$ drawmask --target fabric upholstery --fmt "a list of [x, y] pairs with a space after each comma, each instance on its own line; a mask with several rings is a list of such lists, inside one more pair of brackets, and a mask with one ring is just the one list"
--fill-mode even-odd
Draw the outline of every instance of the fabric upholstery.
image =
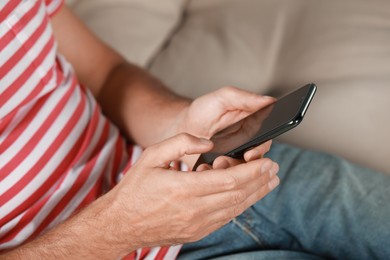
[[145, 66], [159, 51], [177, 26], [180, 21], [184, 4], [184, 0], [167, 0], [163, 1], [157, 0], [72, 0], [67, 2], [73, 9], [80, 18], [102, 39], [113, 47], [129, 60], [141, 66]]
[[129, 60], [145, 66], [174, 90], [186, 96], [195, 97], [226, 85], [236, 85], [255, 92], [278, 96], [309, 82], [317, 83], [319, 90], [302, 125], [279, 139], [303, 147], [334, 153], [361, 164], [390, 173], [390, 164], [387, 160], [390, 156], [390, 101], [390, 2], [386, 0], [335, 0], [321, 1], [299, 0], [192, 0], [185, 3], [180, 1], [134, 0], [81, 0], [74, 6], [77, 12], [87, 24], [105, 40], [121, 51]]

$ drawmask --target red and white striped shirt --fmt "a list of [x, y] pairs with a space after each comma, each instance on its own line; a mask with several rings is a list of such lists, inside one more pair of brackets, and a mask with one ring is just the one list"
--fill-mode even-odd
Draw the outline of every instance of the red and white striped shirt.
[[[122, 173], [138, 156], [139, 149], [129, 149], [116, 127], [106, 119], [91, 93], [79, 83], [71, 66], [58, 52], [49, 19], [62, 5], [62, 0], [1, 0], [0, 5], [0, 251], [13, 248], [49, 229], [68, 218], [72, 213], [85, 206], [116, 184]], [[146, 259], [174, 259], [178, 253], [180, 246], [136, 250], [129, 258]], [[130, 160], [130, 153], [134, 154]]]

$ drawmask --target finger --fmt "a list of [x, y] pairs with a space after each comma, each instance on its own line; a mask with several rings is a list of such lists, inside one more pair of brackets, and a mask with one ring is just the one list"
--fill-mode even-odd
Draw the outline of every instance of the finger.
[[247, 161], [247, 162], [252, 160], [261, 158], [269, 151], [272, 144], [272, 140], [270, 140], [266, 142], [244, 153], [244, 160]]
[[[262, 173], [261, 178], [251, 182], [241, 185], [240, 189], [223, 193], [221, 194], [225, 196], [225, 200], [223, 200], [223, 196], [220, 197], [221, 206], [230, 206], [228, 207], [234, 206], [238, 206], [246, 201], [253, 202], [253, 198], [257, 199], [257, 200], [263, 197], [276, 187], [278, 183], [275, 183], [275, 177], [279, 169], [277, 164], [273, 162], [273, 167], [267, 172]], [[231, 201], [229, 205], [229, 201], [226, 201], [226, 198]], [[214, 198], [215, 202], [218, 199]], [[211, 196], [217, 196], [218, 194]], [[224, 205], [223, 202], [227, 203]]]
[[256, 203], [267, 195], [272, 191], [280, 184], [280, 180], [278, 176], [273, 176], [266, 185], [262, 186], [259, 190], [255, 192], [244, 201], [243, 202], [239, 207], [242, 207], [237, 211], [241, 210], [244, 210], [248, 208]]
[[201, 166], [200, 164], [196, 170], [197, 171], [202, 171], [211, 170], [212, 168], [210, 165], [206, 164], [201, 164]]
[[245, 161], [236, 159], [226, 156], [220, 156], [216, 158], [213, 163], [213, 169], [226, 169], [237, 165], [244, 162]]
[[[279, 179], [276, 175], [270, 180], [268, 176], [268, 179], [267, 183], [261, 186], [256, 186], [255, 190], [252, 188], [253, 192], [241, 200], [239, 201], [234, 201], [234, 196], [230, 198], [230, 200], [227, 204], [214, 201], [213, 205], [221, 205], [217, 208], [214, 208], [214, 212], [212, 206], [205, 214], [207, 217], [208, 225], [212, 226], [220, 224], [221, 225], [230, 221], [241, 214], [250, 207], [270, 193], [279, 183]], [[203, 205], [207, 205], [207, 203], [203, 201]], [[274, 186], [271, 186], [270, 182], [272, 182]], [[222, 204], [226, 206], [222, 208]], [[215, 198], [212, 199], [215, 200]]]
[[279, 185], [280, 181], [278, 177], [274, 176], [267, 184], [257, 188], [258, 189], [240, 203], [232, 205], [229, 207], [219, 209], [213, 212], [208, 213], [208, 216], [210, 216], [210, 221], [214, 220], [214, 223], [223, 223], [232, 219], [240, 215], [247, 209], [256, 203], [267, 195]]
[[[255, 160], [250, 162], [234, 166], [227, 169], [214, 169], [206, 171], [193, 173], [188, 173], [182, 176], [183, 182], [190, 186], [189, 188], [193, 189], [195, 195], [200, 196], [205, 196], [209, 194], [224, 192], [237, 189], [242, 185], [260, 178], [263, 173], [268, 173], [273, 167], [274, 163], [269, 159], [265, 158], [263, 159]], [[194, 181], [197, 185], [193, 185]]]
[[200, 213], [205, 216], [203, 221], [204, 227], [204, 232], [215, 226], [219, 227], [229, 222], [233, 218], [240, 214], [254, 203], [268, 194], [272, 188], [269, 183], [271, 179], [276, 177], [266, 173], [257, 182], [253, 182], [243, 186], [239, 190], [217, 194], [212, 194], [205, 197], [198, 198], [194, 207], [198, 208]]
[[146, 164], [153, 167], [165, 167], [170, 164], [170, 162], [177, 160], [185, 155], [194, 154], [198, 154], [207, 152], [211, 150], [213, 146], [212, 142], [208, 140], [203, 138], [199, 138], [188, 134], [182, 133], [155, 145], [148, 147], [143, 153], [141, 158]]
[[204, 209], [203, 213], [207, 214], [223, 209], [229, 208], [233, 206], [238, 206], [248, 199], [252, 194], [257, 193], [260, 189], [264, 194], [269, 193], [267, 189], [262, 188], [267, 187], [269, 182], [272, 177], [269, 173], [263, 173], [259, 178], [253, 181], [244, 184], [237, 188], [237, 189], [219, 193], [211, 194], [201, 197], [198, 203], [201, 203], [198, 206], [199, 209]]
[[232, 109], [245, 110], [243, 111], [253, 112], [275, 102], [276, 100], [275, 98], [267, 96], [263, 96], [234, 87], [228, 86], [229, 87], [224, 87], [220, 89], [215, 92], [221, 99], [226, 108]]

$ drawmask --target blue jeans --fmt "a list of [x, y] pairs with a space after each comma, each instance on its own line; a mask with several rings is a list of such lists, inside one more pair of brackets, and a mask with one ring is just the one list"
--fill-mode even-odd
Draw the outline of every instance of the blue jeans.
[[207, 258], [232, 259], [316, 259], [326, 258], [347, 259], [390, 259], [390, 177], [349, 163], [337, 157], [322, 153], [306, 151], [283, 144], [274, 144], [272, 150], [266, 155], [281, 165], [279, 174], [281, 181], [279, 187], [231, 222], [200, 241], [184, 245], [178, 259], [203, 259]]

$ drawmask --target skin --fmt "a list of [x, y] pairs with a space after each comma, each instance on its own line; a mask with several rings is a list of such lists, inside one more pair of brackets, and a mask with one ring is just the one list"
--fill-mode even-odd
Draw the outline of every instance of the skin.
[[[1, 259], [111, 259], [124, 256], [138, 248], [186, 243], [199, 240], [227, 223], [266, 195], [279, 184], [277, 163], [261, 157], [270, 149], [271, 141], [246, 152], [243, 162], [224, 157], [217, 158], [213, 166], [201, 165], [196, 172], [183, 173], [170, 166], [173, 161], [185, 160], [190, 166], [199, 154], [209, 151], [214, 145], [207, 139], [220, 130], [259, 109], [273, 102], [273, 98], [259, 96], [233, 87], [226, 87], [192, 101], [179, 96], [170, 91], [159, 81], [143, 70], [126, 62], [122, 57], [95, 37], [65, 6], [52, 20], [53, 29], [59, 45], [59, 50], [73, 65], [80, 81], [92, 91], [105, 113], [123, 132], [130, 139], [146, 148], [141, 157], [116, 187], [64, 222], [33, 240], [2, 254]], [[160, 127], [149, 127], [156, 124]]]

